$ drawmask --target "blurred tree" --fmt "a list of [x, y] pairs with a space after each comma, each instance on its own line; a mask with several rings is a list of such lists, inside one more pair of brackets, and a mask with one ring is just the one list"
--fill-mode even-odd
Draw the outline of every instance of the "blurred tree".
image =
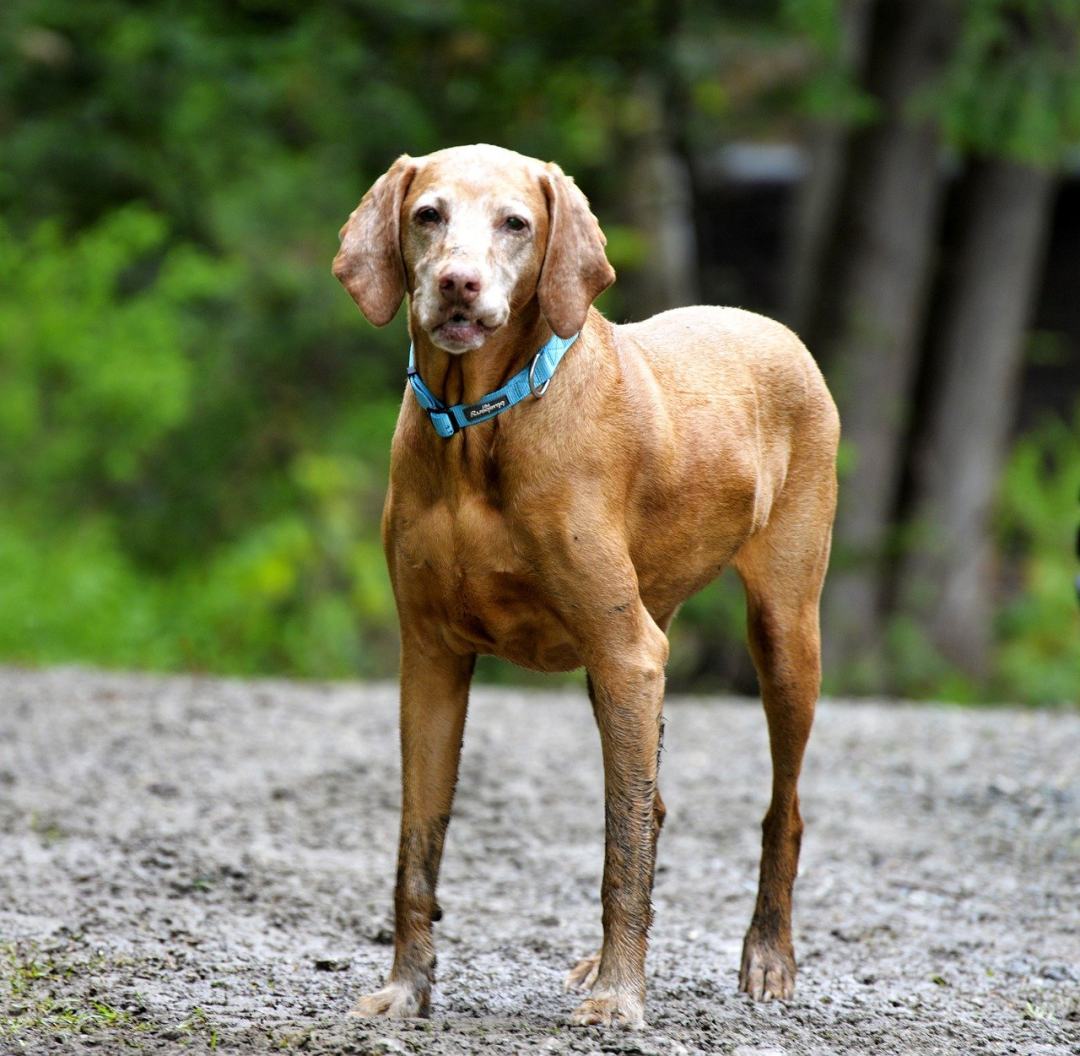
[[622, 279], [622, 294], [632, 319], [642, 319], [680, 305], [696, 303], [700, 300], [691, 148], [686, 139], [684, 86], [677, 64], [669, 58], [678, 46], [682, 3], [669, 3], [656, 8], [654, 44], [647, 62], [632, 85], [632, 104], [618, 148], [625, 160], [626, 186], [622, 194], [626, 223], [637, 235], [640, 245], [636, 259]]
[[875, 101], [859, 88], [859, 80], [866, 65], [874, 0], [787, 0], [786, 17], [793, 30], [811, 40], [825, 63], [809, 80], [802, 103], [808, 118], [800, 136], [807, 156], [807, 171], [799, 186], [789, 239], [786, 320], [796, 332], [806, 333], [811, 325], [814, 303], [819, 293], [819, 277], [841, 203], [851, 131], [872, 119], [878, 110]]
[[981, 682], [988, 676], [998, 579], [991, 514], [1015, 416], [1026, 326], [1038, 281], [1057, 168], [1065, 147], [1080, 134], [1080, 9], [1071, 3], [980, 0], [970, 6], [958, 50], [935, 104], [953, 146], [976, 152], [967, 165], [957, 197], [963, 220], [944, 271], [944, 289], [935, 332], [928, 336], [931, 379], [923, 440], [916, 450], [909, 531], [900, 578], [902, 610], [923, 628], [931, 646], [947, 661]]
[[941, 79], [956, 30], [956, 9], [940, 0], [877, 0], [874, 8], [863, 85], [879, 110], [878, 119], [853, 133], [842, 183], [841, 199], [812, 302], [815, 307], [804, 337], [825, 363], [840, 410], [847, 458], [835, 535], [835, 555], [824, 598], [827, 667], [843, 671], [850, 684], [870, 687], [877, 682], [884, 623], [882, 607], [890, 529], [902, 468], [910, 394], [918, 363], [919, 329], [942, 194], [939, 166], [940, 140], [936, 122], [911, 112], [920, 95]]
[[949, 662], [980, 681], [987, 675], [998, 579], [991, 516], [1001, 470], [1015, 418], [1026, 322], [1038, 276], [1054, 181], [1050, 171], [994, 158], [969, 164], [959, 190], [963, 218], [957, 246], [953, 250], [934, 332], [928, 335], [931, 375], [924, 436], [915, 459], [910, 530], [905, 535], [898, 587], [902, 611], [915, 618], [934, 648]]
[[[1080, 135], [1077, 48], [1079, 11], [1073, 0], [980, 0], [966, 5], [888, 0], [791, 0], [791, 10], [812, 30], [835, 78], [856, 66], [863, 40], [865, 61], [855, 79], [864, 96], [835, 92], [837, 118], [820, 133], [795, 230], [790, 310], [828, 370], [844, 421], [843, 476], [833, 566], [824, 599], [828, 667], [837, 686], [910, 690], [904, 671], [909, 645], [890, 658], [889, 622], [903, 613], [901, 644], [920, 634], [944, 673], [952, 665], [985, 682], [995, 600], [990, 513], [1013, 421], [1026, 318], [1038, 271], [1053, 189], [1053, 169], [1065, 146]], [[961, 215], [939, 276], [937, 253], [945, 186], [940, 159], [946, 146], [960, 157], [965, 170], [956, 199]], [[914, 522], [902, 534], [893, 526], [905, 514]], [[912, 405], [917, 377], [924, 406]], [[831, 29], [821, 29], [829, 7], [834, 13]], [[935, 314], [925, 318], [932, 291]]]

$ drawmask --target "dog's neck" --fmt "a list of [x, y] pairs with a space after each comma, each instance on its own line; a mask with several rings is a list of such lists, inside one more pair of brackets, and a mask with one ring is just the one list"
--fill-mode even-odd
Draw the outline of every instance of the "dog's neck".
[[414, 321], [410, 312], [409, 327], [414, 349], [416, 366], [421, 378], [434, 395], [447, 405], [478, 402], [485, 395], [501, 387], [515, 374], [528, 365], [537, 352], [553, 334], [541, 313], [537, 301], [533, 300], [521, 310], [512, 312], [510, 319], [479, 348], [462, 354], [452, 354], [434, 345], [428, 336]]

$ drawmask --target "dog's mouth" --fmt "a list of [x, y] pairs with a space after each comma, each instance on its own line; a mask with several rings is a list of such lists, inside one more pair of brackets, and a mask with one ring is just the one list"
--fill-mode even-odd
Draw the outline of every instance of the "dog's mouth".
[[454, 351], [478, 348], [496, 328], [460, 309], [454, 311], [447, 320], [435, 327], [431, 332], [432, 338], [440, 345]]

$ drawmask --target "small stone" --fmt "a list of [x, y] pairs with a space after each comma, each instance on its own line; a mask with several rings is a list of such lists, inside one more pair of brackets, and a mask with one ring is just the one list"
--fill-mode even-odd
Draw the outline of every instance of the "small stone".
[[397, 1039], [386, 1037], [376, 1039], [371, 1043], [366, 1051], [374, 1056], [398, 1056], [398, 1054], [408, 1054], [411, 1050]]
[[351, 965], [350, 959], [343, 957], [323, 957], [314, 960], [314, 966], [316, 970], [328, 972], [340, 972], [348, 970]]
[[166, 799], [172, 799], [177, 798], [180, 794], [180, 790], [175, 785], [164, 782], [153, 782], [147, 786], [147, 792], [159, 798]]
[[1040, 974], [1044, 978], [1051, 981], [1060, 982], [1070, 981], [1073, 977], [1071, 972], [1067, 966], [1062, 964], [1054, 964], [1043, 967]]

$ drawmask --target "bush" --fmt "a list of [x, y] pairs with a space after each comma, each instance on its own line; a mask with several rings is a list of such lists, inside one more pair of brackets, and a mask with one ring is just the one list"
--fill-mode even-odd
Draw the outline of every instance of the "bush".
[[[170, 244], [165, 220], [141, 206], [115, 211], [72, 239], [53, 223], [40, 226], [22, 243], [0, 227], [0, 487], [0, 610], [0, 655], [24, 662], [84, 661], [123, 666], [243, 672], [283, 671], [306, 675], [390, 674], [396, 666], [393, 611], [376, 530], [383, 486], [381, 468], [397, 408], [392, 397], [325, 415], [316, 392], [305, 396], [304, 414], [291, 407], [295, 394], [259, 400], [250, 391], [261, 379], [246, 367], [256, 358], [219, 320], [239, 285], [235, 266], [187, 244]], [[336, 452], [352, 446], [369, 458]]]
[[1002, 698], [1032, 701], [1080, 703], [1080, 610], [1075, 583], [1078, 570], [1075, 546], [1080, 518], [1080, 403], [1070, 421], [1050, 418], [1015, 445], [1003, 478], [998, 530], [1011, 578], [999, 621], [996, 657], [996, 689]]

